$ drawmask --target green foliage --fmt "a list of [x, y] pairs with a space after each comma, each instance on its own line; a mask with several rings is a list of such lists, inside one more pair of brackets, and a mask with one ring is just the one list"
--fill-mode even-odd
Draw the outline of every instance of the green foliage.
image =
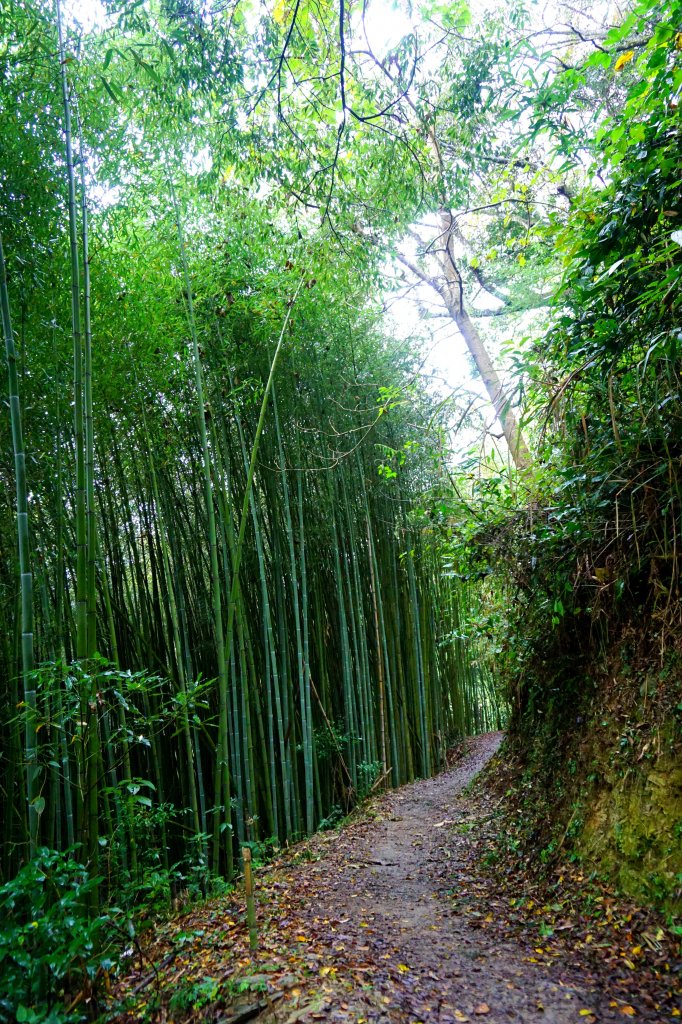
[[87, 896], [96, 883], [74, 858], [74, 850], [61, 852], [41, 848], [35, 858], [0, 888], [0, 992], [0, 1020], [48, 1024], [82, 1019], [84, 1010], [69, 1012], [68, 1007], [82, 989], [92, 993], [100, 973], [113, 965], [118, 933], [112, 913], [89, 919], [86, 908]]
[[[1, 12], [0, 118], [4, 137], [0, 226], [7, 251], [8, 295], [14, 314], [19, 390], [25, 423], [35, 622], [36, 710], [18, 691], [16, 525], [9, 423], [0, 424], [3, 451], [0, 510], [1, 748], [7, 754], [0, 878], [11, 878], [26, 855], [28, 814], [43, 844], [62, 849], [77, 843], [92, 874], [103, 879], [101, 896], [145, 918], [211, 889], [210, 875], [231, 876], [239, 848], [302, 836], [373, 786], [380, 765], [396, 785], [441, 763], [447, 744], [477, 717], [476, 673], [468, 671], [454, 617], [459, 609], [439, 575], [439, 554], [410, 510], [442, 470], [441, 438], [427, 432], [436, 403], [419, 385], [418, 347], [386, 332], [378, 280], [392, 236], [419, 208], [423, 182], [414, 165], [427, 151], [405, 128], [392, 143], [371, 117], [389, 96], [403, 103], [415, 41], [397, 45], [398, 85], [359, 72], [348, 97], [347, 122], [338, 130], [337, 28], [331, 14], [300, 5], [289, 54], [261, 96], [252, 60], [271, 60], [289, 31], [273, 10], [256, 16], [189, 3], [106, 5], [108, 15], [83, 32], [68, 13], [62, 58], [56, 56], [53, 4], [32, 0]], [[258, 457], [251, 459], [275, 343], [283, 341], [270, 408], [264, 410]], [[68, 105], [83, 181], [66, 180], [64, 133]], [[292, 80], [310, 59], [317, 63], [305, 112]], [[92, 342], [72, 330], [72, 301], [90, 312]], [[368, 245], [359, 211], [385, 233], [385, 245]], [[26, 736], [35, 729], [36, 779], [25, 773]], [[73, 383], [80, 362], [93, 395], [91, 406]], [[55, 105], [54, 81], [65, 72], [67, 106]], [[91, 294], [83, 295], [86, 214]], [[464, 6], [452, 21], [453, 27], [469, 20]], [[400, 196], [387, 202], [402, 169]], [[70, 183], [79, 201], [66, 210]], [[491, 67], [482, 52], [471, 65]]]
[[335, 805], [330, 810], [327, 816], [321, 820], [318, 826], [319, 831], [327, 831], [337, 828], [343, 822], [347, 815], [339, 805]]
[[198, 1011], [207, 1006], [215, 1003], [220, 994], [220, 980], [215, 978], [206, 978], [200, 982], [197, 982], [189, 986], [180, 986], [171, 998], [169, 1006], [172, 1011], [179, 1012], [193, 1010]]
[[525, 508], [505, 476], [490, 470], [464, 490], [466, 500], [453, 503], [453, 568], [458, 575], [485, 578], [487, 630], [492, 639], [506, 632], [506, 640], [494, 650], [516, 696], [516, 712], [530, 724], [564, 705], [569, 716], [592, 691], [580, 683], [580, 658], [589, 658], [592, 646], [637, 608], [664, 620], [677, 588], [676, 541], [680, 511], [679, 443], [679, 282], [682, 248], [674, 239], [679, 209], [680, 123], [677, 96], [682, 80], [676, 30], [681, 10], [646, 3], [606, 38], [608, 48], [549, 78], [540, 92], [529, 93], [530, 140], [541, 130], [563, 152], [567, 137], [553, 120], [589, 89], [599, 91], [599, 73], [625, 77], [617, 114], [596, 123], [573, 152], [587, 148], [596, 168], [608, 166], [608, 176], [595, 187], [589, 177], [573, 192], [569, 215], [552, 214], [541, 230], [562, 262], [562, 275], [552, 302], [549, 329], [523, 357], [528, 397], [537, 408], [539, 468], [535, 474], [531, 509]]
[[358, 799], [362, 800], [369, 796], [382, 774], [383, 769], [383, 765], [381, 761], [375, 761], [371, 762], [361, 762], [357, 767], [358, 788], [357, 789]]
[[242, 845], [251, 849], [252, 855], [252, 862], [255, 868], [264, 866], [271, 862], [279, 854], [281, 849], [278, 837], [274, 836], [270, 836], [260, 841], [247, 842]]

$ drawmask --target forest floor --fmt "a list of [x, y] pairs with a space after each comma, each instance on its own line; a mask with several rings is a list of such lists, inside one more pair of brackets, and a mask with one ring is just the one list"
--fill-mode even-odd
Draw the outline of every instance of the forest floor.
[[502, 734], [489, 734], [469, 740], [462, 757], [443, 774], [380, 795], [341, 830], [319, 834], [258, 872], [259, 949], [250, 953], [240, 892], [205, 904], [155, 930], [143, 947], [144, 956], [117, 988], [118, 1021], [211, 1021], [234, 1024], [252, 1020], [282, 1024], [318, 1021], [370, 1024], [382, 1022], [545, 1022], [549, 1024], [591, 1024], [628, 1019], [661, 1023], [680, 1019], [672, 988], [676, 969], [664, 931], [649, 914], [621, 902], [604, 887], [582, 892], [583, 876], [559, 877], [551, 893], [541, 889], [519, 890], [519, 884], [485, 863], [498, 817], [499, 794], [488, 786], [467, 787], [499, 747]]

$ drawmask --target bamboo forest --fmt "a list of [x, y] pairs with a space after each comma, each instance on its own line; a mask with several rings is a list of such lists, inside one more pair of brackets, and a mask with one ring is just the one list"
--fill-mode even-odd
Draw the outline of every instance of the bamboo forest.
[[101, 1022], [489, 1022], [672, 1021], [680, 1016], [682, 909], [682, 707], [680, 350], [682, 3], [488, 0], [0, 0], [0, 307], [6, 367], [0, 446], [0, 1024]]

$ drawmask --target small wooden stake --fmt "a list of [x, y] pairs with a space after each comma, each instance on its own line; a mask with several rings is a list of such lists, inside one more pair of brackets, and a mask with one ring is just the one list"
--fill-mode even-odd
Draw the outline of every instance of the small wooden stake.
[[258, 942], [257, 937], [257, 929], [255, 905], [253, 890], [252, 857], [250, 848], [246, 847], [241, 849], [244, 866], [245, 886], [247, 910], [247, 919], [249, 930], [249, 941], [251, 950], [257, 949]]

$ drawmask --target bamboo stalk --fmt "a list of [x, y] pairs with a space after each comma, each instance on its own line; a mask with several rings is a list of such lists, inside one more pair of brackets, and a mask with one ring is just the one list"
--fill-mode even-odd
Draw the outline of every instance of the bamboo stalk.
[[29, 854], [31, 859], [35, 856], [38, 844], [40, 812], [45, 800], [39, 795], [39, 776], [33, 648], [33, 577], [30, 562], [28, 507], [28, 490], [26, 478], [26, 461], [23, 436], [21, 404], [18, 388], [17, 357], [11, 320], [6, 268], [2, 240], [0, 235], [0, 307], [8, 373], [8, 387], [15, 472], [17, 539], [19, 558], [21, 623], [21, 658], [25, 711], [25, 751]]
[[249, 942], [251, 950], [256, 950], [258, 946], [257, 925], [254, 894], [253, 889], [252, 856], [250, 847], [244, 847], [242, 850], [242, 856], [244, 865], [245, 881], [245, 889], [247, 908], [247, 920], [249, 932]]

